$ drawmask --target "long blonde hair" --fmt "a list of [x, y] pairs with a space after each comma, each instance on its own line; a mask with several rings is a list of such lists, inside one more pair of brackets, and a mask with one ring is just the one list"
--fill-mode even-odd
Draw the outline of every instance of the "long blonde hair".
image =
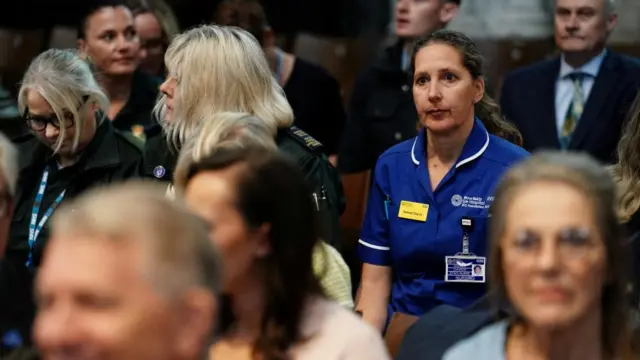
[[72, 115], [75, 126], [73, 149], [77, 148], [84, 123], [79, 110], [84, 103], [97, 104], [103, 111], [109, 108], [109, 99], [96, 80], [87, 62], [78, 56], [76, 50], [49, 49], [37, 56], [30, 64], [22, 80], [18, 95], [18, 103], [20, 111], [23, 115], [27, 108], [26, 96], [28, 91], [35, 91], [43, 97], [51, 107], [60, 123], [60, 135], [54, 147], [54, 152], [58, 151], [65, 137], [66, 127], [66, 114]]
[[239, 28], [210, 25], [203, 25], [187, 31], [175, 37], [165, 54], [165, 61], [170, 78], [176, 79], [176, 92], [170, 120], [166, 119], [166, 95], [160, 99], [154, 110], [160, 120], [169, 138], [178, 148], [197, 133], [200, 125], [214, 114], [221, 112], [242, 112], [256, 116], [268, 124], [274, 137], [278, 128], [287, 127], [293, 123], [293, 112], [281, 88], [273, 76], [262, 49], [255, 38], [247, 32]]
[[618, 188], [617, 211], [618, 218], [620, 222], [624, 223], [628, 222], [632, 215], [640, 209], [640, 101], [640, 92], [634, 102], [629, 113], [629, 119], [622, 133], [617, 150], [618, 162], [610, 168], [612, 174], [615, 182]]

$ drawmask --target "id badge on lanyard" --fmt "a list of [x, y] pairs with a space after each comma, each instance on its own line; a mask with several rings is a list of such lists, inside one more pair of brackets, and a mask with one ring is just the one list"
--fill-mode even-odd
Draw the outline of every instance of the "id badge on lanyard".
[[456, 254], [452, 256], [445, 256], [445, 263], [446, 268], [445, 277], [445, 282], [451, 282], [474, 283], [485, 283], [486, 257], [477, 256], [469, 251], [469, 235], [473, 228], [473, 219], [464, 216], [461, 220], [461, 225], [463, 229], [462, 252]]
[[40, 234], [43, 228], [55, 209], [60, 204], [64, 197], [66, 192], [66, 189], [61, 192], [49, 207], [39, 221], [38, 220], [40, 209], [47, 185], [49, 174], [49, 169], [45, 167], [32, 209], [29, 227], [28, 241], [29, 251], [26, 263], [26, 266], [31, 269], [33, 268], [33, 250]]

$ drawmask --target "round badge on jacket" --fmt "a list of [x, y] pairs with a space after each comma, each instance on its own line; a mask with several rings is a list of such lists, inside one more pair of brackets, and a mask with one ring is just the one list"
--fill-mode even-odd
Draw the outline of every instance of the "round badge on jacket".
[[154, 176], [159, 179], [163, 177], [166, 173], [166, 169], [162, 166], [156, 166], [153, 171]]

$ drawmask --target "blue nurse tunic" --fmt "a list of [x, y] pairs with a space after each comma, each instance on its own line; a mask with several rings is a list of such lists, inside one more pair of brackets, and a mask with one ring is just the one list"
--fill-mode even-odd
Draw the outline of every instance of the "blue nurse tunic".
[[[395, 311], [419, 316], [441, 303], [465, 308], [485, 292], [485, 284], [456, 283], [445, 283], [445, 257], [454, 255], [462, 251], [463, 232], [468, 231], [469, 251], [478, 256], [487, 256], [487, 222], [495, 188], [504, 172], [513, 164], [530, 155], [525, 150], [503, 139], [489, 134], [480, 120], [476, 118], [471, 132], [457, 162], [433, 192], [426, 164], [426, 133], [422, 130], [418, 136], [388, 149], [378, 160], [358, 248], [360, 258], [364, 263], [391, 267], [393, 271], [391, 298], [389, 306], [389, 316]], [[402, 200], [428, 205], [425, 221], [402, 218], [398, 216]], [[461, 222], [466, 216], [474, 221], [472, 230], [463, 230]]]

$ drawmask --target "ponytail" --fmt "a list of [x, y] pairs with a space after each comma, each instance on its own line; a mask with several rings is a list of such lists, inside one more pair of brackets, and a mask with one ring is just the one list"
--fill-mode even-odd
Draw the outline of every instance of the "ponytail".
[[522, 146], [523, 142], [522, 136], [518, 129], [512, 124], [508, 122], [502, 117], [499, 105], [489, 95], [485, 94], [479, 102], [475, 106], [475, 114], [483, 123], [489, 133], [509, 141], [519, 146]]

